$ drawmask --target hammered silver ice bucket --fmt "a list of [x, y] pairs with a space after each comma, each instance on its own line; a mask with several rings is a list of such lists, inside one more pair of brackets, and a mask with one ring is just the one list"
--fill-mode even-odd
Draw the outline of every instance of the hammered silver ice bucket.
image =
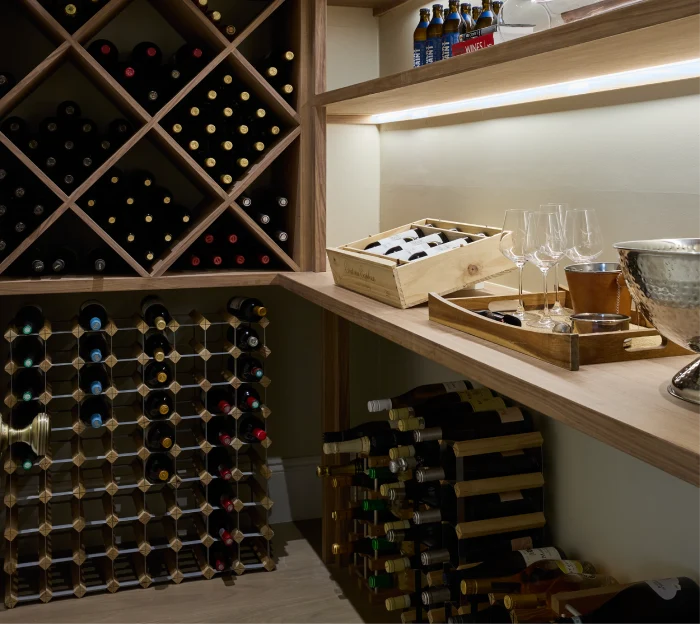
[[[614, 247], [618, 250], [623, 273], [630, 291], [639, 309], [665, 338], [700, 354], [700, 238], [687, 239], [668, 239], [636, 241], [616, 243]], [[693, 403], [700, 404], [700, 357], [694, 362], [680, 370], [673, 378], [667, 390], [674, 396]]]

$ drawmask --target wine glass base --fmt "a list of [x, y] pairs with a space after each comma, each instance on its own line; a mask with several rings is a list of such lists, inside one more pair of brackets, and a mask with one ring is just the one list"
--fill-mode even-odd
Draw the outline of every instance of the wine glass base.
[[521, 322], [534, 320], [540, 317], [536, 314], [525, 312], [520, 313], [516, 311], [512, 311], [514, 312], [509, 312], [510, 315], [518, 318]]
[[565, 314], [566, 312], [565, 308], [558, 302], [557, 301], [550, 309], [550, 313], [553, 315], [557, 315], [557, 316]]
[[538, 320], [527, 323], [527, 326], [540, 329], [552, 329], [555, 325], [557, 323], [550, 318], [545, 318], [543, 317]]

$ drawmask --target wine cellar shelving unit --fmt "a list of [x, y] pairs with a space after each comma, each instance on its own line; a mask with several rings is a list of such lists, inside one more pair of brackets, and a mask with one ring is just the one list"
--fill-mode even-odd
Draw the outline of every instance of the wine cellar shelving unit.
[[[165, 390], [172, 398], [173, 408], [165, 420], [151, 421], [145, 414], [145, 401], [151, 392], [144, 382], [144, 365], [153, 360], [143, 352], [148, 326], [138, 317], [110, 322], [102, 332], [109, 346], [104, 362], [110, 379], [102, 394], [111, 412], [98, 430], [81, 420], [81, 406], [86, 393], [81, 387], [80, 374], [89, 366], [80, 355], [80, 345], [92, 332], [85, 332], [76, 321], [49, 324], [38, 333], [44, 344], [43, 359], [33, 366], [43, 372], [44, 387], [35, 400], [51, 419], [49, 451], [28, 470], [22, 467], [14, 447], [5, 451], [3, 467], [5, 520], [4, 527], [4, 575], [5, 605], [9, 608], [26, 603], [138, 587], [259, 570], [274, 570], [268, 514], [274, 503], [268, 496], [267, 448], [272, 444], [269, 436], [254, 445], [244, 441], [238, 427], [243, 412], [235, 406], [228, 416], [217, 415], [208, 398], [213, 388], [231, 388], [237, 406], [241, 389], [255, 387], [262, 402], [254, 414], [266, 425], [271, 412], [265, 401], [270, 380], [266, 375], [254, 383], [241, 381], [237, 376], [241, 350], [227, 341], [246, 325], [227, 313], [204, 316], [196, 312], [172, 322], [165, 331], [173, 348], [166, 358], [175, 374]], [[212, 491], [222, 479], [210, 456], [214, 452], [225, 453], [229, 463], [232, 512], [228, 513], [232, 543], [224, 570], [215, 569], [212, 550], [221, 540], [211, 518], [226, 513]], [[146, 447], [146, 429], [152, 421], [171, 424], [173, 445], [166, 451], [174, 467], [166, 483], [148, 481], [146, 467], [152, 452]], [[12, 326], [5, 334], [4, 408], [3, 420], [10, 423], [19, 405], [14, 398], [13, 380], [22, 368], [15, 362], [14, 347], [22, 338]], [[230, 418], [234, 433], [229, 447], [212, 444], [209, 428], [212, 418]], [[251, 354], [264, 365], [271, 352], [265, 341], [266, 317], [254, 326], [261, 342]]]
[[[427, 508], [422, 502], [408, 501], [396, 508], [387, 500], [392, 486], [415, 480], [415, 470], [409, 469], [394, 475], [386, 475], [391, 461], [413, 456], [410, 445], [391, 448], [388, 455], [370, 455], [349, 453], [322, 455], [330, 487], [329, 498], [335, 510], [332, 519], [332, 534], [337, 543], [386, 538], [389, 528], [405, 530], [409, 525], [416, 529], [415, 539], [399, 542], [399, 551], [390, 553], [377, 547], [372, 553], [334, 552], [336, 563], [347, 570], [357, 581], [358, 588], [367, 592], [368, 603], [399, 613], [402, 623], [418, 622], [445, 623], [450, 616], [475, 614], [490, 607], [484, 596], [450, 596], [451, 589], [443, 587], [442, 572], [481, 561], [488, 551], [481, 540], [506, 536], [515, 550], [546, 546], [548, 532], [545, 515], [542, 436], [537, 430], [525, 432], [457, 442], [441, 441], [444, 450], [455, 455], [455, 481], [442, 483], [444, 488], [454, 488], [457, 513], [456, 522], [443, 517], [442, 534], [438, 541], [432, 535], [425, 541], [424, 525], [411, 522], [414, 512]], [[474, 462], [488, 454], [509, 455], [529, 453], [538, 460], [537, 471], [496, 477], [474, 478]], [[482, 495], [497, 494], [504, 501], [515, 500], [528, 490], [532, 508], [526, 513], [480, 519], [466, 518], [466, 501]], [[444, 549], [450, 552], [450, 560], [440, 564], [421, 562], [404, 569], [388, 570], [385, 563], [405, 557], [413, 558], [430, 549]], [[341, 472], [333, 477], [333, 466], [346, 465], [350, 460], [362, 462], [365, 475], [376, 469], [376, 475], [366, 487], [353, 486], [353, 476]], [[371, 513], [372, 519], [352, 519], [352, 510], [357, 507]], [[393, 575], [393, 586], [388, 587], [371, 580], [385, 579]], [[500, 613], [492, 621], [486, 613], [477, 621], [500, 622]], [[386, 523], [379, 518], [390, 511], [394, 522]], [[423, 596], [434, 591], [430, 604], [425, 604]]]
[[[134, 126], [135, 133], [71, 193], [67, 194], [42, 171], [27, 155], [4, 134], [0, 133], [0, 142], [36, 179], [56, 196], [58, 207], [15, 248], [0, 259], [0, 289], [6, 293], [33, 292], [75, 292], [89, 289], [98, 278], [101, 290], [120, 290], [227, 285], [270, 284], [278, 270], [298, 271], [313, 268], [316, 242], [313, 231], [320, 228], [305, 207], [309, 204], [302, 196], [309, 177], [302, 176], [303, 160], [309, 153], [309, 138], [302, 138], [302, 108], [308, 100], [308, 90], [315, 86], [309, 50], [314, 48], [316, 39], [310, 35], [314, 16], [306, 0], [272, 0], [229, 41], [190, 0], [111, 0], [72, 34], [66, 31], [38, 0], [13, 0], [18, 10], [56, 47], [25, 75], [17, 77], [17, 83], [0, 101], [0, 117], [5, 118], [66, 63], [72, 65], [100, 91]], [[145, 267], [96, 223], [81, 202], [90, 188], [142, 140], [147, 140], [201, 192], [200, 213], [188, 229], [149, 268]], [[163, 119], [217, 68], [224, 68], [243, 84], [278, 121], [282, 131], [277, 140], [229, 188], [223, 188], [202, 169], [165, 129]], [[211, 62], [152, 116], [86, 51], [87, 44], [134, 2], [148, 2], [183, 40], [200, 42], [209, 51]], [[65, 213], [74, 213], [129, 267], [130, 274], [114, 276], [69, 276], [46, 279], [8, 277], [7, 271], [44, 233], [52, 231]], [[173, 271], [173, 266], [200, 236], [225, 213], [233, 214], [241, 226], [276, 262], [276, 270]], [[283, 250], [235, 201], [284, 153], [286, 159], [281, 168], [290, 200], [286, 215], [289, 236], [288, 247]], [[250, 43], [266, 22], [278, 19], [261, 37], [273, 38], [264, 44], [271, 50], [277, 43], [295, 50], [294, 84], [295, 92], [289, 101], [282, 97], [255, 68], [241, 50], [241, 45]], [[279, 24], [284, 26], [284, 41], [275, 42]], [[278, 11], [284, 5], [287, 12], [281, 18]]]

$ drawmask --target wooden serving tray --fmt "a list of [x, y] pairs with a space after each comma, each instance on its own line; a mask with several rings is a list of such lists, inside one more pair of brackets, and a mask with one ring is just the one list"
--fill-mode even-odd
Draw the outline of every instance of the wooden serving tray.
[[[408, 308], [428, 301], [428, 292], [435, 291], [442, 294], [451, 293], [510, 271], [516, 267], [499, 252], [499, 228], [426, 218], [335, 248], [327, 248], [330, 267], [336, 284], [395, 307]], [[443, 253], [408, 262], [370, 253], [364, 249], [369, 243], [412, 228], [417, 226], [427, 233], [443, 232], [449, 240], [463, 238], [466, 234], [484, 232], [491, 236]], [[460, 232], [453, 232], [450, 228], [459, 228]]]
[[[531, 328], [511, 326], [476, 314], [473, 310], [514, 310], [515, 306], [504, 303], [517, 301], [517, 293], [512, 295], [445, 298], [435, 293], [429, 293], [429, 316], [431, 320], [516, 351], [573, 371], [578, 370], [581, 365], [687, 355], [692, 353], [661, 336], [655, 328], [646, 325], [646, 321], [642, 318], [639, 325], [630, 324], [630, 330], [613, 332], [584, 334], [561, 334]], [[544, 293], [523, 294], [524, 307], [529, 311], [543, 309]], [[572, 308], [570, 294], [564, 290], [565, 297], [561, 304], [566, 308]], [[549, 306], [554, 303], [554, 293], [548, 293]]]

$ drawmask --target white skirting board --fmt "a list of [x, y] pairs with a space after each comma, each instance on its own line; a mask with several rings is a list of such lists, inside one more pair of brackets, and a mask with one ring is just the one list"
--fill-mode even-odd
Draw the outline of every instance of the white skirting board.
[[320, 464], [320, 456], [286, 459], [275, 457], [268, 458], [268, 464], [272, 472], [272, 476], [269, 482], [269, 496], [274, 503], [270, 516], [270, 523], [280, 523], [322, 517], [322, 480], [316, 476], [316, 466]]

